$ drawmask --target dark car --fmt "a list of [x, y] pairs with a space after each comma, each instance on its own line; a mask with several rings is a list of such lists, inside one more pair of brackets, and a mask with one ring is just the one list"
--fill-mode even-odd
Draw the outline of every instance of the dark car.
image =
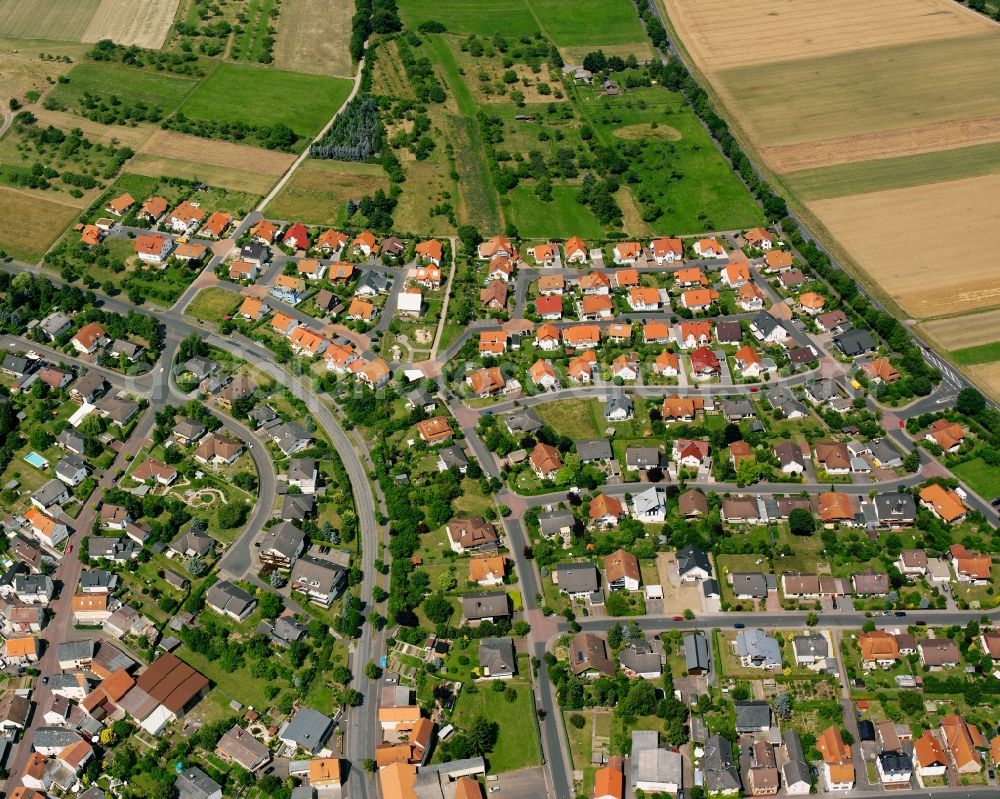
[[743, 623], [736, 623], [733, 625], [735, 629], [743, 629], [745, 628], [745, 624]]
[[927, 625], [927, 622], [924, 620], [918, 620], [915, 622], [916, 626], [920, 626], [922, 627]]
[[894, 615], [896, 616], [894, 617], [902, 618], [907, 616], [905, 615], [907, 615], [905, 611], [896, 611]]

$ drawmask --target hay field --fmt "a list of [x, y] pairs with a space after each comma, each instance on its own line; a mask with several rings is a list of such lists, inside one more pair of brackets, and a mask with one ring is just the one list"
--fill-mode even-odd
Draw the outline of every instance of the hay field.
[[200, 181], [232, 191], [262, 196], [275, 184], [276, 178], [249, 171], [202, 163], [197, 161], [175, 159], [152, 155], [139, 154], [128, 162], [125, 168], [126, 172], [158, 178], [162, 176], [178, 177], [183, 179]]
[[273, 52], [275, 66], [292, 71], [350, 77], [354, 71], [348, 48], [351, 32], [351, 19], [354, 12], [354, 3], [349, 0], [283, 0], [278, 24], [278, 31]]
[[996, 401], [1000, 401], [1000, 361], [987, 364], [980, 364], [964, 367], [964, 371], [968, 372], [974, 382]]
[[194, 161], [210, 165], [243, 170], [277, 178], [284, 174], [295, 160], [293, 155], [267, 149], [221, 141], [210, 140], [171, 131], [156, 130], [139, 152], [147, 155]]
[[29, 39], [44, 39], [62, 41], [80, 41], [103, 0], [0, 0], [0, 36]]
[[[906, 312], [917, 319], [1000, 305], [1000, 264], [989, 255], [988, 243], [1000, 225], [1000, 174], [812, 202], [807, 206], [846, 250]], [[967, 253], [958, 246], [959, 242], [980, 242], [982, 254]]]
[[860, 161], [926, 153], [982, 144], [997, 141], [1000, 125], [1000, 115], [981, 118], [932, 124], [897, 130], [772, 147], [761, 148], [762, 157], [777, 172], [790, 172], [824, 166], [830, 166]]
[[103, 39], [110, 39], [120, 44], [157, 49], [162, 47], [179, 5], [179, 0], [146, 0], [139, 2], [132, 0], [101, 0], [100, 5], [82, 36], [83, 42], [96, 42]]
[[[79, 208], [33, 196], [0, 185], [0, 247], [13, 257], [31, 262], [36, 262], [80, 212]], [[30, 230], [25, 225], [25, 220], [31, 220]]]
[[699, 68], [708, 73], [731, 67], [822, 56], [901, 43], [924, 42], [985, 32], [992, 27], [988, 20], [950, 0], [881, 0], [874, 4], [867, 0], [746, 0], [734, 3], [729, 0], [663, 0], [670, 19]]
[[952, 122], [1000, 114], [1000, 33], [996, 29], [986, 34], [926, 42], [919, 45], [902, 44], [819, 57], [721, 70], [716, 73], [716, 84], [726, 104], [759, 146], [767, 147], [889, 131], [942, 122]]
[[348, 199], [359, 199], [374, 192], [378, 188], [388, 189], [388, 180], [381, 166], [374, 164], [348, 163], [315, 159], [308, 159], [298, 168], [276, 196], [265, 208], [265, 214], [271, 218], [302, 221], [307, 224], [324, 225], [336, 225], [341, 223], [344, 212], [344, 205]]
[[944, 350], [959, 350], [1000, 341], [1000, 309], [967, 315], [932, 320], [920, 323], [919, 330]]
[[52, 86], [46, 78], [55, 79], [69, 71], [73, 65], [56, 61], [43, 61], [39, 59], [39, 53], [44, 52], [77, 60], [87, 48], [79, 44], [47, 42], [43, 45], [37, 41], [0, 39], [0, 100], [4, 109], [8, 107], [9, 98], [16, 97], [24, 103], [27, 92], [33, 91], [43, 94]]

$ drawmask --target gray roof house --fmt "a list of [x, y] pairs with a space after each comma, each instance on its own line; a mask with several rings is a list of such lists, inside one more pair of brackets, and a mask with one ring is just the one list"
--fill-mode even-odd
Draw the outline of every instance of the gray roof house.
[[807, 665], [829, 657], [829, 643], [823, 635], [816, 633], [807, 635], [797, 636], [791, 640], [794, 657], [797, 665]]
[[421, 388], [416, 388], [407, 393], [406, 398], [406, 406], [412, 409], [420, 408], [429, 414], [436, 406], [436, 402], [433, 396], [427, 391]]
[[510, 637], [480, 639], [478, 646], [478, 657], [483, 676], [493, 679], [503, 679], [512, 677], [516, 670], [516, 659], [513, 641]]
[[192, 766], [185, 769], [175, 780], [175, 786], [179, 799], [222, 799], [222, 787], [197, 766]]
[[86, 460], [76, 455], [70, 454], [61, 459], [55, 468], [55, 473], [58, 479], [69, 486], [74, 486], [78, 485], [86, 479], [88, 473]]
[[735, 706], [735, 724], [737, 733], [747, 733], [767, 731], [770, 727], [772, 716], [769, 704], [765, 701], [736, 701]]
[[466, 621], [475, 622], [488, 620], [492, 621], [499, 618], [505, 618], [510, 616], [509, 600], [507, 594], [501, 590], [497, 592], [482, 592], [461, 596], [463, 617]]
[[875, 349], [875, 343], [873, 337], [867, 330], [859, 329], [851, 329], [833, 338], [834, 343], [843, 354], [849, 357], [858, 356]]
[[634, 406], [630, 397], [622, 393], [616, 393], [605, 403], [604, 410], [604, 416], [607, 421], [622, 421], [632, 418], [634, 411]]
[[272, 759], [270, 750], [249, 732], [235, 724], [231, 729], [224, 734], [217, 744], [216, 748], [219, 753], [240, 765], [247, 770], [253, 772], [265, 765]]
[[289, 569], [305, 548], [305, 533], [289, 521], [283, 521], [264, 531], [259, 542], [260, 556], [262, 561], [284, 569]]
[[84, 436], [77, 432], [72, 427], [67, 427], [56, 437], [56, 443], [60, 448], [77, 455], [83, 455], [85, 451], [86, 440]]
[[220, 580], [210, 587], [205, 596], [206, 605], [213, 610], [240, 622], [252, 613], [257, 604], [257, 600], [248, 593], [226, 580]]
[[50, 479], [41, 485], [36, 491], [32, 493], [30, 498], [32, 503], [41, 510], [46, 510], [55, 505], [60, 505], [69, 500], [69, 495], [66, 484], [57, 479]]
[[762, 573], [732, 573], [730, 576], [734, 592], [737, 598], [743, 598], [766, 599], [768, 592], [767, 576]]
[[183, 365], [184, 371], [200, 381], [215, 373], [219, 368], [219, 364], [211, 359], [196, 356], [186, 361]]
[[126, 538], [120, 538], [108, 536], [91, 536], [88, 541], [88, 553], [90, 558], [97, 559], [103, 558], [115, 562], [125, 562], [138, 556], [139, 548], [133, 540]]
[[662, 660], [659, 652], [655, 651], [650, 642], [643, 640], [632, 641], [632, 642], [619, 653], [619, 663], [628, 677], [642, 677], [648, 679], [658, 679], [662, 673]]
[[682, 582], [690, 582], [697, 579], [704, 579], [712, 576], [712, 568], [707, 554], [699, 548], [693, 546], [689, 546], [677, 551], [676, 556], [679, 574]]
[[600, 588], [600, 577], [596, 566], [591, 563], [564, 563], [556, 566], [552, 572], [553, 582], [558, 585], [560, 593], [566, 593], [572, 598], [589, 596]]
[[182, 528], [182, 532], [170, 543], [169, 549], [177, 555], [184, 557], [205, 556], [212, 552], [215, 546], [215, 540], [206, 534], [198, 531], [188, 525], [186, 530]]
[[806, 762], [804, 753], [798, 733], [794, 728], [788, 727], [783, 734], [783, 741], [785, 746], [787, 759], [781, 768], [782, 774], [782, 780], [787, 794], [809, 793], [812, 781], [809, 767]]
[[775, 639], [759, 629], [742, 630], [737, 634], [735, 643], [736, 653], [744, 666], [768, 669], [779, 669], [782, 664], [780, 647]]
[[61, 311], [56, 311], [51, 313], [40, 321], [39, 328], [46, 336], [52, 342], [61, 335], [69, 330], [71, 323], [71, 318]]
[[626, 450], [625, 464], [627, 469], [645, 471], [651, 469], [660, 467], [662, 455], [658, 447], [628, 447]]
[[741, 791], [741, 782], [739, 772], [734, 762], [732, 746], [729, 740], [718, 734], [709, 737], [705, 743], [704, 749], [705, 753], [700, 762], [700, 767], [704, 774], [706, 790], [710, 793], [733, 794]]
[[390, 279], [387, 273], [376, 270], [365, 270], [358, 282], [355, 291], [355, 295], [370, 296], [377, 294], [384, 294], [389, 291]]
[[451, 445], [441, 449], [438, 454], [438, 468], [442, 471], [452, 468], [458, 469], [460, 473], [465, 473], [468, 467], [469, 462], [465, 452], [459, 445]]
[[605, 438], [577, 440], [575, 444], [577, 454], [581, 462], [586, 463], [611, 460], [613, 456], [611, 445], [609, 441]]
[[741, 399], [726, 399], [721, 402], [724, 415], [727, 421], [735, 421], [752, 418], [756, 415], [752, 404], [749, 400], [740, 398]]
[[283, 495], [278, 514], [280, 519], [286, 522], [302, 522], [313, 515], [316, 503], [315, 495], [306, 493], [300, 494], [287, 494]]
[[508, 429], [512, 434], [521, 433], [529, 433], [541, 429], [544, 425], [532, 407], [518, 409], [504, 417], [504, 422]]
[[667, 512], [665, 493], [654, 485], [638, 493], [634, 494], [632, 499], [634, 516], [638, 520], [646, 523], [664, 521]]
[[198, 422], [188, 418], [182, 418], [175, 426], [172, 431], [174, 438], [183, 443], [190, 443], [202, 437], [206, 431], [206, 426]]
[[67, 670], [78, 668], [91, 662], [96, 650], [96, 641], [92, 639], [79, 640], [60, 643], [56, 645], [56, 656], [60, 669]]
[[103, 376], [94, 370], [88, 370], [79, 377], [70, 389], [71, 396], [75, 397], [79, 400], [86, 402], [92, 402], [107, 390], [107, 384]]
[[571, 511], [567, 509], [556, 509], [538, 514], [540, 529], [542, 534], [547, 537], [551, 537], [565, 533], [569, 533], [574, 528], [576, 521]]
[[296, 421], [284, 423], [272, 429], [270, 433], [272, 440], [285, 456], [289, 456], [309, 446], [313, 439]]
[[906, 526], [914, 524], [916, 514], [916, 503], [912, 495], [905, 493], [887, 492], [875, 496], [873, 501], [879, 524], [884, 527]]
[[685, 664], [688, 674], [699, 675], [709, 672], [711, 667], [710, 652], [708, 641], [705, 635], [700, 632], [695, 632], [683, 637]]
[[342, 565], [305, 555], [295, 560], [290, 575], [290, 587], [292, 591], [304, 594], [314, 603], [329, 607], [345, 587], [347, 571]]
[[318, 472], [316, 459], [311, 457], [296, 457], [290, 459], [286, 473], [286, 478], [289, 486], [296, 486], [305, 494], [315, 494]]
[[309, 707], [300, 707], [292, 718], [287, 720], [278, 733], [279, 739], [289, 747], [301, 748], [315, 755], [320, 750], [332, 731], [333, 725], [332, 719]]
[[55, 726], [44, 726], [36, 729], [33, 745], [35, 751], [47, 756], [52, 756], [57, 754], [63, 749], [78, 743], [82, 740], [79, 734], [70, 728]]

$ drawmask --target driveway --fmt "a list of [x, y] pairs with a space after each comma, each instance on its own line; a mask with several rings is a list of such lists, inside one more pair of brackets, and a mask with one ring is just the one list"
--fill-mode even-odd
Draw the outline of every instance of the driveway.
[[546, 784], [544, 767], [537, 767], [499, 775], [499, 779], [494, 782], [486, 782], [487, 798], [491, 797], [515, 799], [545, 799], [549, 795]]

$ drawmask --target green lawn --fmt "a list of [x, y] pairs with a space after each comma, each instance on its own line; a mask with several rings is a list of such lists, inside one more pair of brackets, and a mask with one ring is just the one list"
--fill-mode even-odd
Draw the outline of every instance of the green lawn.
[[992, 343], [974, 346], [951, 351], [949, 354], [950, 358], [958, 365], [971, 365], [987, 363], [1000, 360], [1000, 342], [992, 342]]
[[589, 208], [577, 202], [578, 187], [570, 185], [553, 185], [552, 202], [544, 202], [538, 198], [531, 186], [522, 185], [509, 192], [504, 199], [506, 213], [516, 226], [520, 235], [527, 238], [559, 237], [566, 238], [576, 235], [589, 239], [602, 238], [606, 232]]
[[551, 426], [556, 433], [575, 440], [582, 439], [595, 438], [599, 436], [603, 428], [597, 421], [595, 401], [584, 399], [579, 400], [562, 400], [540, 404], [535, 409], [542, 421]]
[[228, 63], [224, 63], [197, 87], [179, 110], [190, 118], [229, 122], [242, 122], [260, 125], [286, 124], [301, 136], [315, 136], [332, 116], [350, 92], [351, 82], [343, 79]]
[[472, 0], [444, 0], [440, 3], [433, 0], [401, 0], [399, 7], [404, 23], [415, 30], [423, 21], [435, 20], [446, 24], [449, 32], [464, 34], [476, 34], [487, 36], [499, 33], [512, 39], [522, 36], [530, 36], [539, 31], [538, 23], [529, 12], [524, 0], [489, 0], [485, 3]]
[[84, 95], [88, 93], [103, 98], [117, 97], [124, 102], [140, 102], [160, 108], [167, 115], [178, 108], [197, 83], [196, 79], [114, 64], [78, 64], [67, 74], [68, 82], [58, 84], [50, 96], [70, 110], [76, 109]]
[[217, 323], [221, 322], [224, 316], [231, 316], [240, 305], [243, 299], [242, 295], [220, 288], [207, 288], [201, 290], [185, 308], [185, 314], [199, 320]]
[[[589, 87], [575, 87], [575, 91], [582, 114], [606, 144], [615, 143], [638, 174], [641, 182], [632, 188], [640, 207], [646, 204], [656, 205], [663, 214], [649, 223], [659, 230], [672, 235], [714, 230], [742, 228], [763, 223], [763, 215], [680, 94], [658, 87], [633, 89], [616, 98], [603, 97]], [[653, 122], [673, 128], [681, 138], [674, 141], [655, 139], [624, 141], [613, 136], [615, 129]]]
[[975, 458], [967, 462], [951, 467], [951, 471], [958, 477], [965, 482], [978, 494], [989, 501], [1000, 494], [1000, 467], [991, 466], [985, 463], [982, 458]]
[[540, 765], [541, 761], [537, 732], [534, 720], [534, 701], [531, 686], [523, 680], [506, 681], [506, 686], [516, 688], [517, 700], [513, 703], [508, 702], [504, 692], [495, 692], [490, 684], [479, 684], [477, 693], [471, 694], [466, 690], [460, 693], [451, 721], [460, 729], [467, 726], [478, 716], [484, 716], [499, 725], [500, 731], [496, 749], [486, 757], [489, 773], [500, 773]]
[[526, 5], [559, 47], [573, 47], [646, 43], [646, 37], [633, 4], [625, 0], [575, 0], [571, 4], [561, 0], [526, 0]]

